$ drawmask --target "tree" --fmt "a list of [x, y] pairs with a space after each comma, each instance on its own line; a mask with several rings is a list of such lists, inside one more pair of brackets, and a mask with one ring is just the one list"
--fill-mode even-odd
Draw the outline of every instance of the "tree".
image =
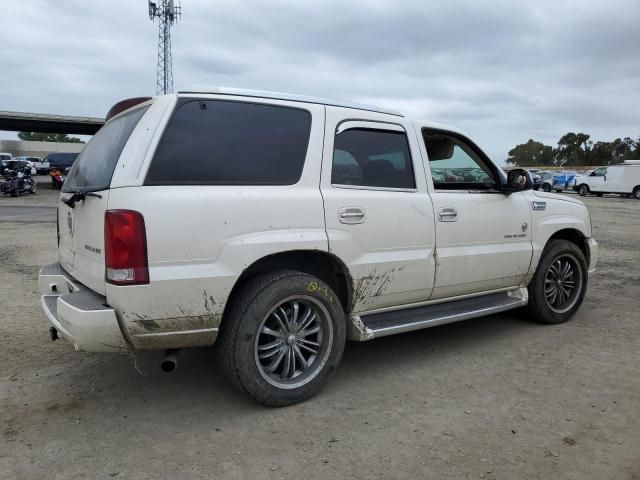
[[25, 141], [33, 141], [56, 142], [81, 143], [86, 143], [78, 138], [74, 137], [70, 137], [66, 134], [45, 133], [37, 132], [19, 132], [18, 135], [19, 139]]
[[509, 157], [506, 163], [516, 166], [539, 166], [552, 165], [554, 161], [554, 152], [552, 147], [533, 140], [529, 139], [527, 143], [518, 145], [508, 152]]
[[590, 158], [590, 152], [593, 143], [590, 140], [590, 135], [582, 133], [577, 133], [569, 132], [559, 139], [556, 154], [558, 162], [561, 166], [566, 166], [591, 165]]

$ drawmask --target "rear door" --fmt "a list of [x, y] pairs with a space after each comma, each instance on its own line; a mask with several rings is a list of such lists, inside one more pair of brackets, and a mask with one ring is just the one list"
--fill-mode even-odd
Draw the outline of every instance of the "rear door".
[[325, 219], [330, 251], [346, 263], [353, 278], [354, 288], [354, 313], [407, 304], [427, 300], [432, 290], [435, 267], [433, 254], [435, 243], [433, 209], [427, 191], [419, 147], [412, 125], [401, 117], [392, 118], [378, 114], [327, 106], [321, 188], [325, 209]]
[[121, 152], [138, 122], [149, 106], [144, 106], [127, 112], [108, 121], [87, 144], [77, 158], [63, 186], [58, 209], [59, 235], [59, 260], [63, 268], [79, 281], [101, 294], [105, 294], [104, 273], [104, 215], [108, 204], [110, 183]]

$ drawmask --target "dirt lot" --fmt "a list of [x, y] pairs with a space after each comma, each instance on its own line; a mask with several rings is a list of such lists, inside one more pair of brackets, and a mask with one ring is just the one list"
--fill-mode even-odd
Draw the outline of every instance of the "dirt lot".
[[233, 390], [217, 370], [210, 349], [182, 352], [178, 371], [168, 375], [158, 371], [158, 354], [142, 354], [137, 372], [127, 355], [75, 353], [68, 342], [49, 342], [47, 321], [39, 306], [36, 277], [40, 265], [55, 260], [55, 212], [7, 205], [55, 206], [57, 195], [44, 181], [38, 195], [0, 199], [0, 424], [0, 479], [141, 478], [286, 478], [581, 479], [640, 479], [640, 201], [611, 197], [586, 199], [601, 249], [601, 260], [584, 305], [572, 322], [559, 326], [540, 326], [511, 313], [358, 344], [349, 342], [340, 371], [322, 394], [304, 404], [282, 409], [266, 409]]

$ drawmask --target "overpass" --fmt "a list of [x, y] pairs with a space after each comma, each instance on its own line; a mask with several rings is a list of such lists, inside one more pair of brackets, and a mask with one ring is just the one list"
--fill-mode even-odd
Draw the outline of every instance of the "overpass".
[[104, 123], [104, 119], [95, 117], [86, 117], [31, 113], [20, 112], [0, 111], [0, 130], [11, 131], [20, 131], [50, 133], [94, 135]]

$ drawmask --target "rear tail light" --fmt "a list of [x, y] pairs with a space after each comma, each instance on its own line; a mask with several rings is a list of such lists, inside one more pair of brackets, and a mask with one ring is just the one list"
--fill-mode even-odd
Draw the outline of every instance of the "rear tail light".
[[105, 215], [104, 231], [105, 239], [105, 276], [107, 282], [116, 285], [128, 285], [149, 284], [149, 279], [146, 242], [146, 231], [143, 217], [139, 212], [128, 210], [106, 210]]

